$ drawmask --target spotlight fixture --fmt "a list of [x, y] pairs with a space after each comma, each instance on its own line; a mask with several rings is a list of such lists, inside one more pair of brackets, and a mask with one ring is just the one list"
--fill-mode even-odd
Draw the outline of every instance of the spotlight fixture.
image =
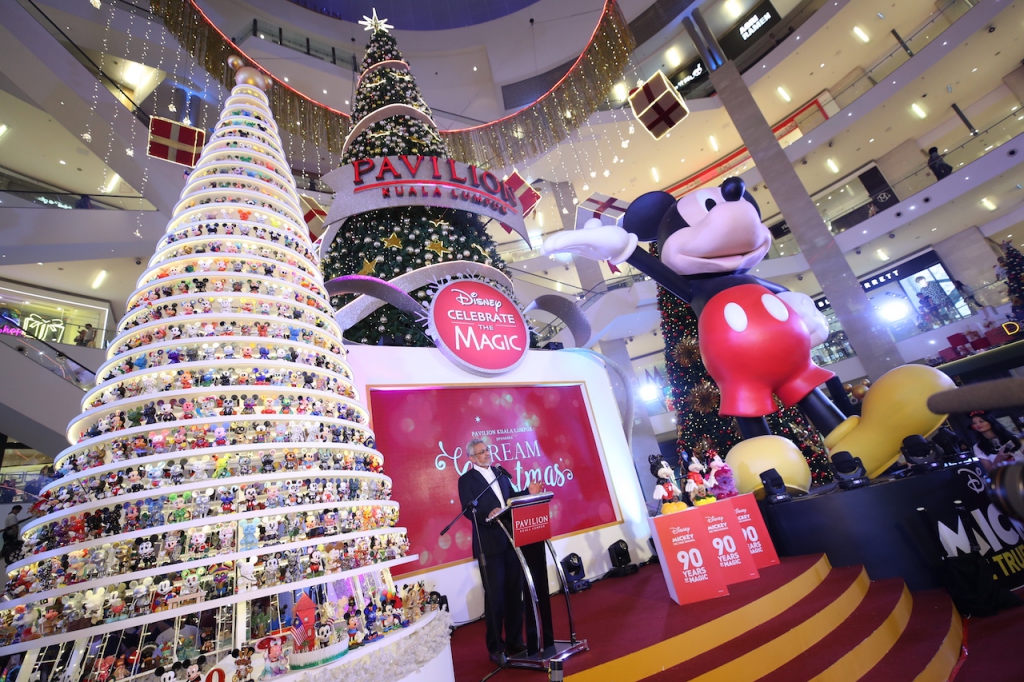
[[935, 469], [940, 467], [939, 454], [935, 445], [918, 434], [904, 438], [900, 451], [914, 472], [923, 472]]
[[591, 587], [590, 581], [585, 577], [585, 571], [581, 556], [575, 553], [572, 553], [565, 557], [560, 562], [564, 572], [568, 589], [571, 594], [585, 590]]
[[784, 482], [781, 476], [776, 469], [773, 468], [760, 473], [760, 479], [764, 487], [765, 501], [769, 504], [777, 504], [792, 501], [792, 496], [787, 490]]
[[639, 567], [631, 562], [631, 558], [627, 543], [621, 539], [609, 546], [608, 551], [612, 566], [612, 568], [607, 575], [609, 577], [623, 577], [634, 574], [639, 570]]
[[831, 459], [834, 478], [838, 481], [839, 489], [848, 490], [869, 485], [870, 481], [866, 474], [866, 470], [860, 458], [852, 456], [849, 452], [842, 451], [834, 454]]

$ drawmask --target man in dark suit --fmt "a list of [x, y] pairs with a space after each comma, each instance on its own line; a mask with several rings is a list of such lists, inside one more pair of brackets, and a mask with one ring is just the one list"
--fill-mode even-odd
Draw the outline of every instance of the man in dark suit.
[[[513, 489], [510, 479], [496, 467], [492, 467], [490, 450], [482, 440], [474, 439], [466, 447], [473, 465], [460, 477], [458, 486], [461, 505], [465, 507], [478, 497], [476, 515], [479, 523], [473, 534], [473, 552], [478, 561], [484, 587], [486, 635], [486, 642], [491, 660], [500, 665], [504, 664], [507, 653], [517, 653], [526, 648], [523, 642], [523, 577], [521, 565], [504, 531], [497, 522], [487, 523], [511, 497], [541, 492], [541, 485], [533, 482], [527, 491], [518, 492]], [[464, 514], [473, 522], [474, 513], [470, 509]]]

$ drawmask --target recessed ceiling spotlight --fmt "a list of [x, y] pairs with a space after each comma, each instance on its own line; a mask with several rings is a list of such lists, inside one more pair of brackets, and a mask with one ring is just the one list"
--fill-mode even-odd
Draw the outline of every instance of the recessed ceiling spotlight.
[[66, 165], [66, 162], [63, 160], [59, 160], [59, 164], [62, 165]]
[[284, 82], [289, 82], [289, 78], [286, 76], [283, 78]]

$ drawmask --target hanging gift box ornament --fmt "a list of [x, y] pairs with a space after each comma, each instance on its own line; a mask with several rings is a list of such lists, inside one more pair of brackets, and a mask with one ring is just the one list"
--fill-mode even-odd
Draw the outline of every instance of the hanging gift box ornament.
[[[504, 181], [507, 187], [511, 189], [521, 207], [522, 215], [524, 219], [532, 212], [539, 202], [541, 194], [538, 190], [534, 189], [518, 171], [514, 169], [512, 172]], [[513, 229], [505, 224], [501, 224], [507, 233], [511, 233]]]
[[629, 101], [633, 114], [655, 139], [660, 139], [685, 118], [690, 113], [684, 101], [662, 72], [658, 71], [648, 81], [632, 91], [629, 96]]
[[206, 133], [203, 129], [187, 126], [168, 119], [152, 116], [150, 120], [148, 145], [147, 152], [150, 157], [163, 159], [185, 166], [194, 167], [198, 160], [204, 145]]
[[300, 195], [300, 199], [303, 212], [303, 218], [309, 230], [311, 240], [315, 240], [323, 234], [324, 230], [325, 219], [327, 215], [327, 211], [320, 205], [314, 197], [306, 195]]
[[599, 193], [594, 193], [576, 207], [576, 216], [575, 229], [582, 229], [587, 221], [595, 218], [600, 219], [603, 225], [616, 225], [621, 226], [621, 222], [626, 210], [629, 206], [630, 202]]

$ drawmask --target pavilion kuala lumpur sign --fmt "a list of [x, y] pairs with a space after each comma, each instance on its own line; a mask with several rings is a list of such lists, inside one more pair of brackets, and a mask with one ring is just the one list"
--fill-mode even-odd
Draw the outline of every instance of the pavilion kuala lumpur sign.
[[525, 320], [515, 303], [498, 289], [482, 281], [465, 279], [452, 281], [440, 288], [432, 300], [428, 315], [428, 333], [445, 356], [456, 365], [469, 372], [484, 376], [491, 376], [508, 372], [515, 368], [525, 359], [529, 346], [529, 331]]
[[356, 160], [325, 175], [322, 179], [338, 193], [325, 221], [328, 225], [321, 244], [324, 254], [347, 218], [371, 211], [406, 206], [426, 206], [468, 211], [497, 221], [517, 233], [529, 243], [522, 207], [512, 187], [493, 173], [452, 159], [417, 155], [401, 155]]

